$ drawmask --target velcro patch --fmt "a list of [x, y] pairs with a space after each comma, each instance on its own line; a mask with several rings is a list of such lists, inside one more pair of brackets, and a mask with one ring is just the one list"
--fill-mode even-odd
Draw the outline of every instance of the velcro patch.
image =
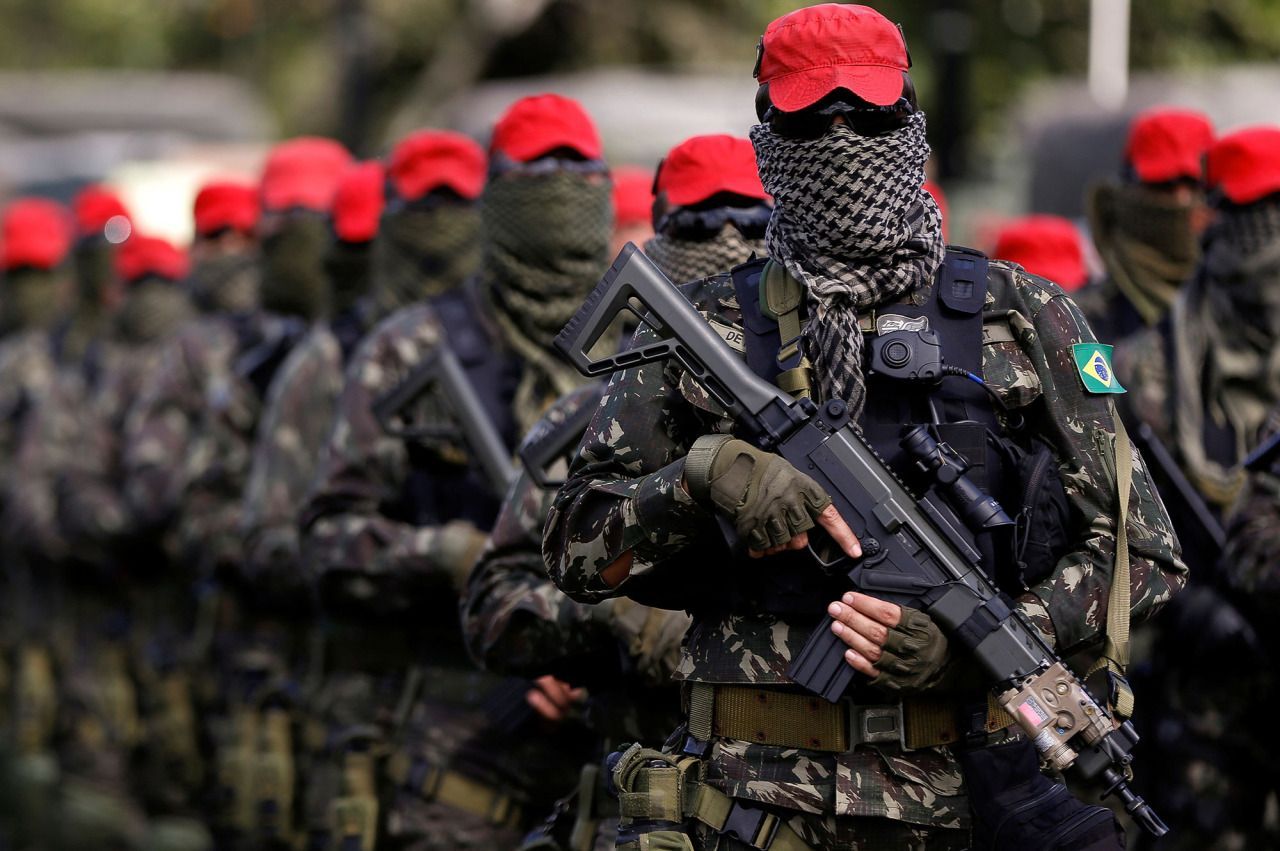
[[1120, 384], [1114, 373], [1111, 359], [1113, 346], [1096, 343], [1082, 343], [1072, 345], [1073, 352], [1079, 375], [1087, 392], [1095, 394], [1122, 393], [1127, 392]]

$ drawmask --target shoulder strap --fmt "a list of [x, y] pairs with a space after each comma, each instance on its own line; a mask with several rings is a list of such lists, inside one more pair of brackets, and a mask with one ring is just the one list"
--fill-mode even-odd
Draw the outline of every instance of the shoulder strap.
[[[776, 357], [778, 365], [783, 368], [774, 381], [779, 388], [796, 398], [811, 396], [812, 373], [811, 363], [801, 352], [800, 339], [803, 328], [800, 313], [804, 298], [803, 286], [781, 264], [769, 259], [761, 272], [760, 304], [761, 313], [777, 320], [780, 344]], [[787, 369], [788, 362], [795, 364]]]
[[1123, 720], [1131, 717], [1134, 708], [1132, 692], [1124, 678], [1129, 659], [1130, 619], [1131, 614], [1129, 553], [1127, 527], [1133, 467], [1131, 441], [1119, 415], [1114, 418], [1116, 433], [1113, 446], [1117, 488], [1117, 522], [1115, 559], [1108, 601], [1107, 621], [1102, 657], [1091, 667], [1090, 674], [1103, 669], [1108, 672], [1113, 709]]

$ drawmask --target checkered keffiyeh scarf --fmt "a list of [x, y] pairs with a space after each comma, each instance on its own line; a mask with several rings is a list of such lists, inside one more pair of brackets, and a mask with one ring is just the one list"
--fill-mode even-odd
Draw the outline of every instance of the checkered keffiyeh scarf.
[[804, 285], [817, 308], [805, 331], [806, 353], [814, 365], [821, 398], [847, 401], [856, 420], [865, 402], [862, 337], [857, 312], [895, 299], [931, 282], [945, 252], [940, 214], [933, 198], [922, 187], [928, 153], [923, 112], [916, 112], [902, 129], [877, 137], [863, 137], [838, 124], [818, 140], [797, 140], [776, 136], [766, 124], [753, 127], [751, 135], [764, 188], [774, 197], [775, 207], [765, 238], [768, 254]]
[[726, 271], [750, 259], [753, 254], [763, 255], [765, 251], [763, 240], [745, 238], [732, 224], [727, 224], [714, 237], [704, 240], [681, 239], [657, 234], [643, 245], [644, 253], [652, 259], [673, 282], [680, 283], [697, 280]]

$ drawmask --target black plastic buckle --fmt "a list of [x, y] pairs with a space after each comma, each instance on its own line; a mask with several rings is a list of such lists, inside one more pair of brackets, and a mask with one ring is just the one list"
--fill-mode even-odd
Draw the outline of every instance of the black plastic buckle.
[[735, 800], [723, 825], [719, 832], [724, 835], [732, 836], [756, 849], [768, 849], [772, 844], [781, 825], [781, 819], [766, 811]]

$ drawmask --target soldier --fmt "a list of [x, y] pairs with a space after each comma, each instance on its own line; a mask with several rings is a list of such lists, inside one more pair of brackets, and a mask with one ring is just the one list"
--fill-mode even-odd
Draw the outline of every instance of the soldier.
[[[678, 720], [679, 697], [670, 681], [689, 619], [685, 613], [649, 608], [618, 597], [592, 607], [570, 601], [548, 578], [541, 555], [541, 532], [555, 492], [525, 471], [506, 496], [485, 550], [470, 576], [462, 606], [463, 629], [471, 655], [487, 670], [537, 678], [538, 688], [527, 698], [538, 712], [553, 721], [565, 715], [589, 688], [588, 723], [607, 751], [625, 741], [660, 741]], [[658, 168], [656, 184], [659, 202], [648, 211], [657, 234], [645, 245], [673, 279], [699, 278], [708, 270], [729, 268], [763, 250], [763, 227], [768, 215], [767, 196], [759, 182], [750, 141], [723, 135], [692, 137], [671, 150]], [[618, 817], [605, 794], [597, 761], [584, 766], [575, 797], [556, 809], [554, 817], [526, 842], [551, 836], [573, 848], [611, 845]], [[565, 395], [530, 432], [527, 440], [550, 441], [567, 454], [581, 438], [581, 415], [598, 402], [601, 386], [593, 384]], [[560, 457], [542, 476], [563, 476], [566, 464]]]
[[1075, 292], [1088, 283], [1088, 275], [1080, 233], [1071, 221], [1062, 217], [1044, 214], [1025, 216], [1005, 224], [997, 233], [992, 256], [1018, 264], [1031, 274], [1052, 280], [1068, 292]]
[[261, 212], [258, 187], [252, 183], [236, 180], [214, 179], [201, 186], [194, 199], [193, 212], [195, 236], [191, 249], [192, 266], [189, 287], [192, 298], [202, 313], [245, 314], [258, 307], [261, 260], [258, 249], [257, 229]]
[[[0, 218], [0, 471], [0, 502], [16, 486], [12, 468], [26, 416], [53, 385], [56, 371], [48, 334], [70, 302], [72, 283], [66, 261], [72, 238], [70, 216], [62, 206], [44, 199], [23, 197], [8, 205]], [[41, 836], [30, 832], [46, 829], [57, 766], [50, 748], [56, 709], [55, 669], [50, 636], [41, 617], [50, 610], [49, 583], [40, 583], [23, 558], [20, 540], [0, 539], [5, 613], [2, 635], [4, 658], [6, 752], [4, 808], [16, 842], [40, 842]]]
[[1220, 560], [1222, 527], [1246, 479], [1240, 464], [1255, 447], [1269, 411], [1280, 401], [1280, 376], [1273, 357], [1280, 330], [1276, 298], [1280, 283], [1280, 127], [1255, 127], [1228, 133], [1212, 144], [1206, 158], [1206, 175], [1216, 219], [1205, 234], [1203, 255], [1194, 276], [1178, 295], [1164, 322], [1127, 340], [1117, 352], [1116, 371], [1129, 390], [1126, 412], [1132, 428], [1166, 456], [1162, 496], [1185, 533], [1193, 580], [1185, 593], [1155, 621], [1149, 671], [1135, 683], [1140, 707], [1151, 713], [1149, 752], [1160, 760], [1160, 781], [1150, 789], [1153, 800], [1163, 806], [1177, 832], [1178, 847], [1229, 847], [1237, 824], [1246, 833], [1257, 819], [1255, 785], [1235, 782], [1239, 769], [1232, 762], [1242, 743], [1225, 726], [1237, 698], [1235, 664], [1251, 670], [1261, 663], [1253, 634], [1261, 626], [1260, 611], [1231, 579], [1238, 567]]
[[132, 232], [132, 221], [130, 213], [117, 193], [102, 185], [92, 184], [81, 189], [73, 199], [72, 206], [76, 227], [76, 237], [72, 250], [72, 259], [76, 275], [76, 300], [71, 314], [58, 330], [58, 337], [55, 341], [59, 361], [79, 366], [81, 360], [92, 343], [110, 332], [110, 316], [124, 297], [114, 263], [115, 252]]
[[[622, 372], [611, 381], [548, 519], [543, 543], [548, 569], [561, 588], [582, 602], [637, 594], [687, 608], [694, 616], [677, 677], [685, 682], [687, 719], [659, 758], [633, 749], [613, 769], [633, 817], [626, 849], [661, 840], [708, 848], [965, 848], [991, 840], [1000, 788], [1040, 782], [1034, 748], [987, 704], [988, 688], [927, 615], [860, 594], [826, 577], [801, 550], [817, 524], [852, 558], [861, 547], [815, 482], [782, 459], [732, 437], [733, 422], [672, 362]], [[1012, 579], [1016, 553], [992, 542], [993, 567], [1021, 611], [1064, 656], [1100, 642], [1117, 545], [1118, 488], [1111, 403], [1070, 357], [1073, 344], [1093, 355], [1097, 347], [1078, 309], [1056, 285], [994, 261], [973, 290], [937, 283], [936, 273], [982, 256], [944, 248], [936, 205], [922, 187], [928, 150], [900, 29], [867, 6], [825, 4], [787, 14], [765, 30], [757, 66], [759, 124], [751, 132], [763, 184], [776, 204], [765, 238], [770, 257], [687, 288], [729, 344], [744, 340], [748, 366], [820, 401], [844, 400], [877, 450], [908, 475], [898, 440], [904, 424], [932, 422], [979, 453], [992, 443], [1041, 458], [1003, 487], [997, 458], [987, 454], [986, 484], [1014, 514], [1050, 515], [1062, 536], [1044, 540]], [[1132, 470], [1127, 536], [1134, 618], [1145, 618], [1181, 586], [1184, 572], [1172, 530], [1136, 452], [1119, 456]], [[921, 387], [864, 373], [862, 349], [883, 330], [923, 318], [941, 334], [955, 334], [961, 314], [974, 324], [943, 353], [950, 364], [967, 361], [1000, 401], [998, 406], [970, 381]], [[846, 697], [831, 705], [795, 690], [783, 672], [824, 613], [848, 648], [844, 658], [862, 676]], [[1119, 847], [1110, 815], [1074, 803], [1044, 815], [1063, 832], [1079, 827], [1072, 847]], [[666, 765], [685, 754], [702, 754], [699, 788], [681, 790], [679, 813], [656, 796], [670, 786], [647, 759]], [[1018, 754], [1024, 767], [1017, 774], [969, 776], [990, 793], [967, 800], [959, 760], [972, 767]], [[731, 553], [715, 526], [716, 515], [728, 520], [751, 552]], [[1019, 847], [1044, 847], [1049, 837], [1001, 837]], [[672, 821], [644, 823], [644, 806], [660, 808]], [[870, 717], [892, 718], [891, 729], [871, 733]], [[945, 413], [963, 396], [962, 412]]]
[[159, 670], [179, 669], [214, 677], [217, 708], [208, 714], [218, 762], [214, 793], [220, 841], [268, 845], [292, 840], [293, 798], [291, 696], [286, 660], [297, 658], [288, 632], [272, 633], [270, 653], [261, 651], [254, 630], [257, 603], [270, 605], [239, 582], [243, 550], [239, 522], [253, 439], [273, 375], [312, 321], [324, 317], [332, 304], [323, 263], [330, 236], [326, 216], [339, 176], [350, 165], [350, 155], [336, 141], [302, 137], [279, 144], [268, 154], [259, 185], [262, 214], [257, 226], [261, 247], [260, 309], [209, 314], [188, 325], [165, 349], [163, 363], [129, 413], [124, 458], [126, 501], [140, 533], [162, 541], [165, 571], [152, 585], [153, 603], [167, 597], [168, 606], [154, 608], [147, 628]]
[[1099, 339], [1115, 343], [1160, 321], [1197, 265], [1199, 236], [1206, 223], [1203, 190], [1203, 157], [1214, 136], [1209, 118], [1193, 110], [1159, 107], [1140, 113], [1130, 125], [1120, 180], [1093, 186], [1086, 201], [1091, 234], [1105, 268], [1106, 278], [1080, 293], [1077, 300]]
[[[378, 291], [418, 297], [382, 322], [362, 344], [347, 374], [338, 416], [303, 518], [304, 554], [313, 568], [330, 629], [334, 715], [345, 719], [342, 743], [350, 776], [360, 781], [335, 804], [336, 840], [411, 848], [514, 847], [524, 827], [572, 783], [580, 746], [542, 730], [523, 701], [527, 686], [474, 671], [457, 628], [456, 596], [484, 542], [497, 507], [495, 490], [448, 409], [452, 403], [425, 383], [393, 411], [381, 403], [423, 376], [443, 347], [459, 362], [502, 441], [509, 447], [557, 396], [582, 381], [549, 351], [549, 344], [605, 267], [612, 223], [609, 175], [594, 124], [579, 104], [555, 94], [518, 100], [493, 128], [488, 178], [481, 201], [482, 237], [463, 229], [478, 222], [467, 202], [479, 191], [482, 174], [471, 174], [394, 226], [387, 221], [375, 247], [375, 265], [382, 252], [430, 244], [429, 224], [440, 226], [459, 250], [479, 243], [483, 258], [476, 277], [445, 291], [431, 271], [461, 268], [446, 262], [402, 264], [385, 281], [374, 266]], [[391, 750], [385, 774], [376, 755]]]

